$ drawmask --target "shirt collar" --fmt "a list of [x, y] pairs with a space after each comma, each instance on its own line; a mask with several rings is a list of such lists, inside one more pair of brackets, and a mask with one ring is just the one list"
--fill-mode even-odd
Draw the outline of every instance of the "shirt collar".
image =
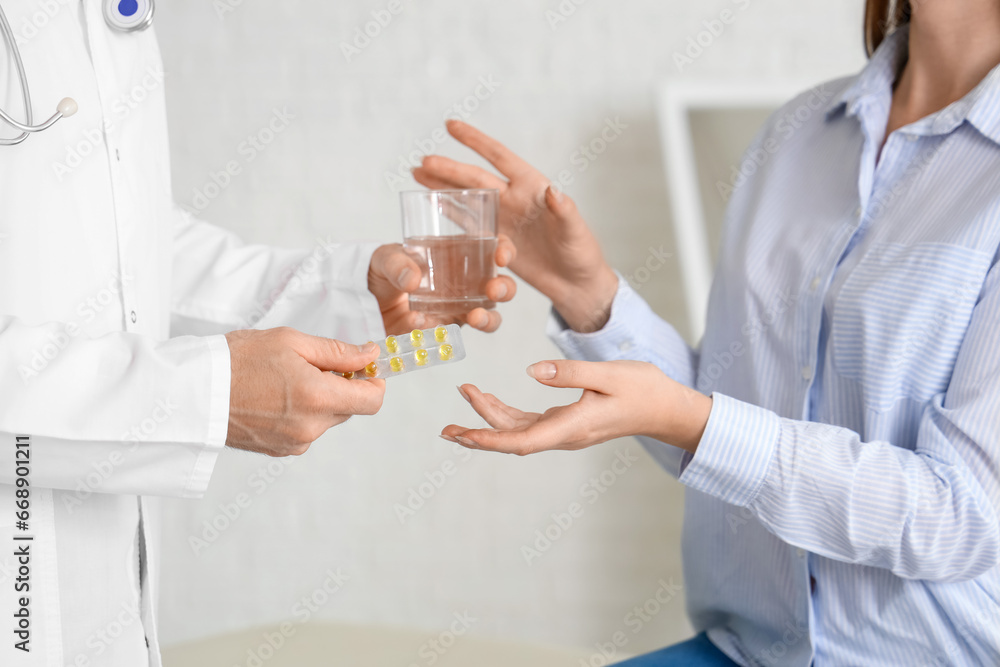
[[856, 115], [863, 100], [891, 90], [902, 61], [906, 56], [907, 52], [909, 25], [904, 25], [886, 37], [872, 56], [868, 63], [839, 96], [834, 97], [827, 110], [827, 118], [833, 117], [839, 110], [846, 108], [847, 115]]
[[966, 116], [969, 122], [983, 134], [994, 142], [1000, 145], [1000, 65], [997, 65], [966, 98], [976, 96], [970, 103]]
[[[967, 121], [981, 133], [995, 143], [1000, 144], [1000, 65], [998, 65], [966, 96], [910, 126], [913, 133], [927, 135], [947, 134]], [[904, 25], [885, 38], [866, 66], [838, 97], [832, 100], [826, 113], [828, 119], [834, 117], [843, 108], [849, 116], [857, 115], [866, 101], [881, 95], [890, 95], [902, 60], [907, 54], [909, 26]]]

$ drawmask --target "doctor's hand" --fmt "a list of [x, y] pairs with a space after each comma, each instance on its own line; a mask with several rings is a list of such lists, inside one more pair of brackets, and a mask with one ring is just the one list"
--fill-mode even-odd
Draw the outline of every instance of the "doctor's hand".
[[598, 242], [570, 198], [556, 189], [544, 175], [497, 141], [469, 125], [453, 119], [446, 124], [450, 134], [491, 163], [500, 173], [502, 177], [477, 166], [461, 163], [442, 156], [427, 156], [413, 174], [418, 183], [433, 189], [487, 188], [500, 190], [499, 231], [510, 237], [519, 252], [510, 266], [512, 271], [547, 296], [570, 327], [583, 333], [601, 329], [607, 321], [618, 283], [617, 277], [605, 260]]
[[231, 356], [231, 393], [227, 446], [277, 457], [303, 454], [315, 440], [329, 429], [356, 414], [372, 415], [381, 408], [385, 388], [383, 380], [349, 380], [325, 371], [355, 371], [377, 358], [379, 349], [373, 342], [361, 347], [330, 339], [311, 336], [289, 328], [246, 330], [226, 334]]
[[[468, 324], [474, 328], [487, 332], [493, 332], [501, 325], [501, 315], [494, 310], [476, 308], [458, 318], [443, 318], [436, 316], [432, 322], [422, 313], [411, 311], [409, 307], [409, 293], [417, 289], [421, 280], [421, 270], [418, 264], [406, 254], [400, 244], [390, 244], [379, 247], [372, 256], [368, 278], [369, 289], [378, 301], [387, 334], [396, 335], [408, 332], [414, 329], [451, 323]], [[516, 283], [511, 277], [501, 275], [490, 280], [486, 286], [486, 295], [494, 302], [509, 302], [516, 294]], [[507, 267], [516, 256], [516, 248], [509, 238], [501, 234], [498, 238], [495, 260], [498, 267]]]
[[712, 399], [671, 379], [652, 364], [633, 361], [592, 362], [561, 360], [540, 362], [528, 367], [528, 374], [543, 384], [553, 387], [583, 388], [583, 394], [577, 402], [549, 409], [543, 414], [524, 412], [505, 404], [492, 395], [482, 393], [475, 385], [467, 384], [458, 389], [492, 428], [474, 430], [452, 424], [443, 429], [441, 436], [470, 448], [523, 455], [550, 450], [578, 450], [622, 436], [645, 435], [694, 453], [703, 434], [712, 406]]

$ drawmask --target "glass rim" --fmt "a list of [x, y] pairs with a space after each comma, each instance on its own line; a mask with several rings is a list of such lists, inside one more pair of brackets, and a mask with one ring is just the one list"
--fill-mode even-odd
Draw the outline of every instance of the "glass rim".
[[444, 195], [448, 194], [453, 195], [457, 194], [470, 195], [495, 193], [499, 195], [499, 189], [491, 188], [469, 188], [467, 189], [420, 189], [404, 190], [399, 192], [400, 197], [418, 195]]

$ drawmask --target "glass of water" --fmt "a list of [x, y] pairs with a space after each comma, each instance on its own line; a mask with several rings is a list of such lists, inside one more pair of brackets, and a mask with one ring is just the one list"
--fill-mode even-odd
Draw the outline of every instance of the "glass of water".
[[409, 296], [410, 310], [447, 317], [461, 316], [476, 308], [492, 309], [496, 304], [486, 296], [486, 285], [496, 274], [497, 221], [499, 198], [499, 190], [422, 190], [401, 192], [401, 200], [404, 249], [421, 267], [420, 287]]

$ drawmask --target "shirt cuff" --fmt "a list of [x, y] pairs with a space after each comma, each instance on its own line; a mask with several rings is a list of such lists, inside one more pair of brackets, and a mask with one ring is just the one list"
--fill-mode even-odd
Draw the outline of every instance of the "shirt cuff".
[[780, 418], [773, 412], [718, 393], [714, 393], [712, 410], [703, 436], [693, 457], [682, 462], [683, 470], [678, 480], [690, 488], [713, 496], [726, 503], [738, 506], [750, 506], [764, 482], [777, 448], [781, 427]]
[[225, 446], [227, 440], [231, 393], [231, 354], [227, 339], [224, 335], [205, 337], [209, 348], [211, 369], [209, 407], [209, 418], [206, 441], [197, 453], [196, 460], [183, 495], [188, 498], [201, 498], [206, 491], [219, 454]]
[[341, 246], [340, 252], [333, 255], [328, 263], [334, 274], [334, 280], [346, 287], [357, 295], [358, 303], [358, 313], [371, 337], [376, 338], [385, 336], [384, 322], [380, 307], [376, 298], [369, 290], [368, 278], [372, 255], [383, 244], [379, 242], [358, 242]]
[[632, 289], [624, 278], [618, 272], [618, 288], [612, 303], [609, 320], [601, 330], [589, 333], [582, 333], [571, 330], [555, 309], [551, 310], [546, 329], [547, 335], [560, 349], [567, 358], [595, 361], [623, 359], [633, 359], [637, 346], [635, 338], [632, 333], [635, 322], [640, 321], [643, 315], [642, 309], [647, 307], [645, 303]]

